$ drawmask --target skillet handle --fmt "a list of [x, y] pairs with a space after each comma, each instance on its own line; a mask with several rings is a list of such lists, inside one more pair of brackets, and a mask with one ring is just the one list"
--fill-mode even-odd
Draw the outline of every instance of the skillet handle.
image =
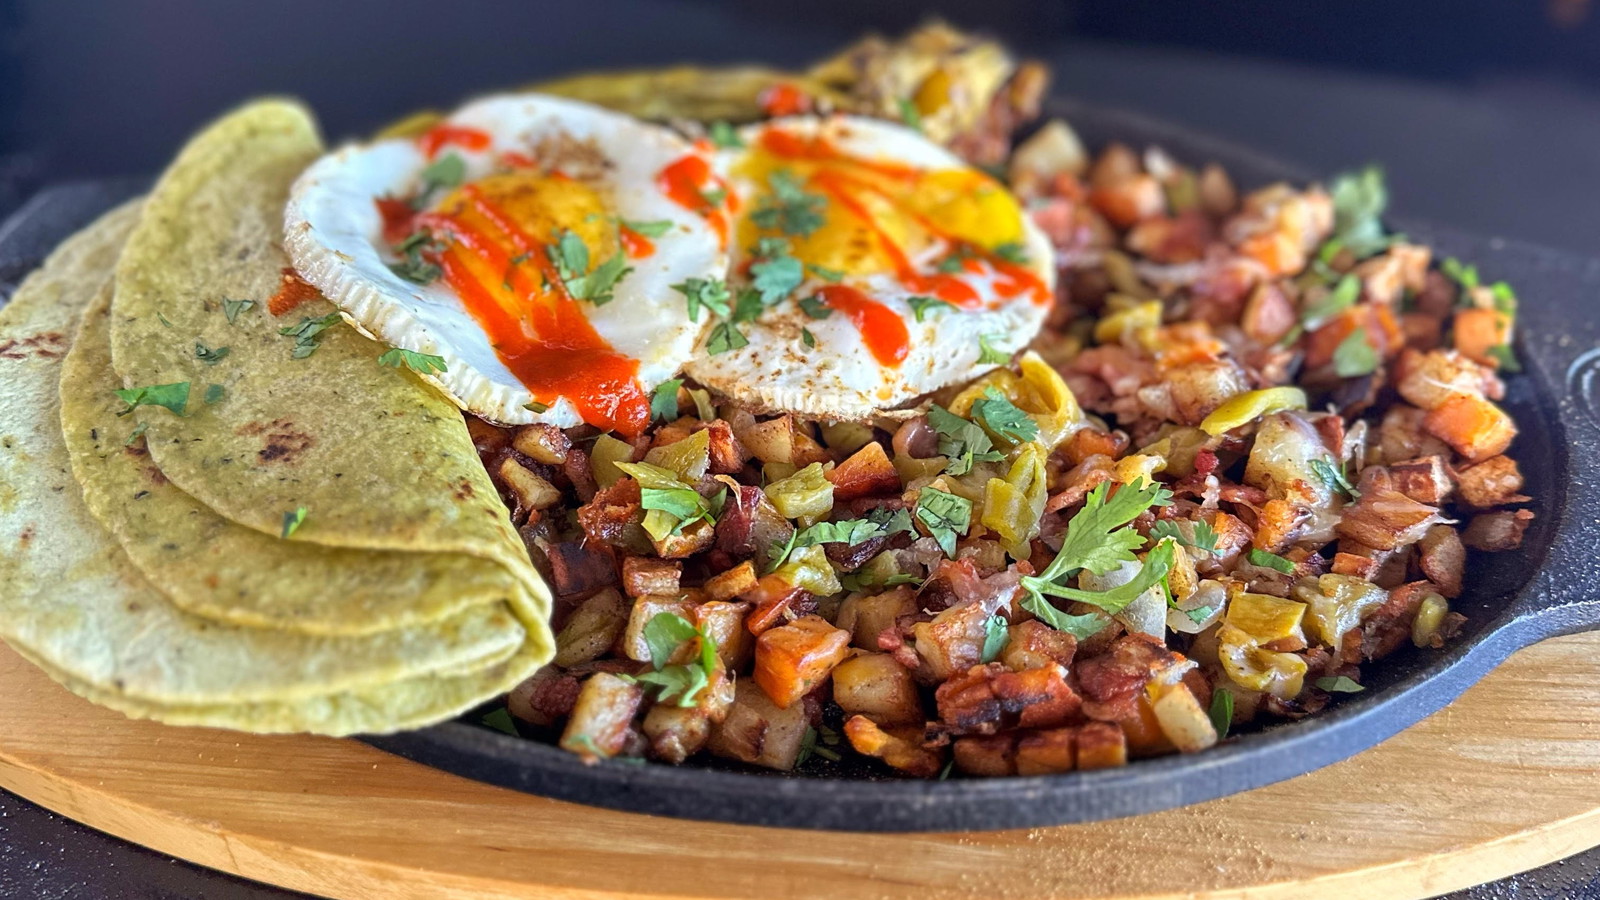
[[[1511, 451], [1524, 466], [1538, 518], [1527, 534], [1523, 552], [1536, 560], [1541, 549], [1548, 548], [1532, 579], [1508, 612], [1519, 619], [1523, 645], [1552, 636], [1600, 628], [1600, 262], [1534, 247], [1505, 247], [1526, 281], [1512, 281], [1526, 292], [1538, 288], [1540, 295], [1524, 293], [1519, 314], [1517, 352], [1538, 396], [1527, 398], [1515, 413], [1550, 422], [1550, 431], [1538, 436], [1525, 431]], [[1552, 468], [1544, 473], [1527, 470], [1536, 459]], [[1546, 438], [1555, 446], [1540, 449], [1532, 443]], [[1513, 394], [1529, 392], [1509, 385]]]

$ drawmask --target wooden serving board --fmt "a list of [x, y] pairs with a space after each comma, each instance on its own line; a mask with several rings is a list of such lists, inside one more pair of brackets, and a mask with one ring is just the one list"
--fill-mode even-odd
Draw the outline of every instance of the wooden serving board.
[[1529, 869], [1600, 843], [1600, 633], [1557, 639], [1522, 651], [1456, 703], [1401, 735], [1355, 758], [1278, 785], [1184, 809], [1097, 824], [991, 833], [908, 835], [831, 834], [697, 823], [586, 808], [483, 785], [403, 760], [353, 741], [298, 736], [260, 737], [131, 721], [72, 696], [0, 645], [0, 786], [106, 832], [206, 866], [289, 888], [341, 898], [840, 898], [1425, 897]]

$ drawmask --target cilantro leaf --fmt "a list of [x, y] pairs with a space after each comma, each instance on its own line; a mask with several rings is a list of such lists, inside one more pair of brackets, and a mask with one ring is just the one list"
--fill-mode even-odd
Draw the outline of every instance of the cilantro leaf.
[[707, 351], [711, 356], [739, 349], [749, 344], [748, 338], [732, 324], [727, 322], [722, 322], [713, 327], [707, 341]]
[[979, 335], [979, 341], [980, 353], [978, 363], [984, 365], [988, 364], [1007, 365], [1011, 360], [1012, 353], [995, 347], [990, 342], [991, 338], [998, 339], [1000, 335]]
[[297, 531], [304, 523], [308, 515], [308, 507], [301, 506], [283, 515], [281, 537], [286, 540]]
[[766, 308], [762, 302], [760, 293], [753, 289], [743, 289], [739, 294], [730, 319], [735, 324], [755, 321]]
[[[708, 685], [717, 665], [716, 644], [706, 632], [674, 613], [660, 613], [647, 622], [643, 632], [654, 670], [633, 677], [637, 682], [653, 685], [659, 689], [657, 702], [675, 702], [681, 708], [692, 707], [702, 690]], [[698, 640], [699, 651], [693, 663], [669, 664], [671, 658], [683, 644], [691, 640]]]
[[1309, 466], [1315, 475], [1329, 488], [1344, 493], [1353, 500], [1361, 496], [1360, 491], [1355, 488], [1338, 466], [1328, 459], [1320, 457], [1309, 461]]
[[735, 149], [742, 148], [746, 145], [735, 128], [728, 122], [724, 120], [719, 120], [711, 123], [708, 130], [708, 136], [716, 147], [724, 149]]
[[502, 707], [494, 710], [483, 716], [479, 721], [483, 726], [514, 736], [520, 736], [512, 717], [506, 708]]
[[590, 271], [590, 252], [584, 241], [574, 231], [563, 229], [557, 235], [556, 243], [546, 246], [546, 253], [551, 263], [556, 266], [560, 278], [567, 291], [573, 298], [590, 302], [598, 307], [614, 299], [613, 292], [617, 282], [633, 269], [627, 266], [625, 254], [620, 250]]
[[765, 238], [758, 243], [755, 262], [750, 265], [751, 286], [760, 292], [762, 303], [769, 306], [777, 303], [794, 291], [804, 281], [804, 270], [801, 262], [790, 255], [787, 243], [781, 240]]
[[914, 515], [917, 520], [923, 524], [947, 556], [955, 558], [957, 538], [966, 534], [971, 527], [972, 502], [965, 498], [930, 487], [923, 487], [919, 493]]
[[1010, 241], [999, 244], [992, 249], [995, 255], [1007, 262], [1024, 266], [1029, 260], [1024, 245], [1017, 241]]
[[647, 512], [642, 525], [652, 538], [659, 541], [671, 534], [680, 534], [689, 526], [699, 521], [715, 522], [710, 502], [690, 485], [682, 481], [675, 471], [647, 463], [633, 463], [617, 462], [616, 466], [639, 483], [641, 490], [641, 508]]
[[1103, 630], [1112, 621], [1109, 615], [1098, 612], [1075, 615], [1063, 612], [1049, 603], [1038, 593], [1026, 593], [1021, 602], [1022, 607], [1052, 628], [1072, 635], [1080, 641], [1086, 640]]
[[202, 343], [197, 341], [195, 345], [195, 357], [208, 365], [214, 365], [228, 356], [230, 352], [230, 347], [225, 346], [213, 349], [206, 346]]
[[1511, 373], [1521, 372], [1522, 368], [1512, 348], [1506, 344], [1500, 344], [1489, 347], [1487, 352], [1490, 357], [1497, 361], [1502, 369]]
[[408, 368], [417, 373], [426, 375], [435, 372], [446, 372], [446, 362], [441, 356], [426, 354], [402, 348], [392, 348], [379, 356], [377, 361], [382, 366], [394, 368]]
[[926, 314], [934, 307], [942, 306], [954, 310], [955, 306], [949, 302], [932, 297], [924, 296], [912, 296], [906, 300], [913, 310], [916, 322], [922, 323]]
[[133, 446], [138, 440], [144, 436], [148, 428], [148, 422], [140, 422], [133, 430], [125, 441], [123, 446], [128, 447]]
[[921, 132], [922, 128], [922, 119], [920, 111], [915, 102], [909, 98], [899, 97], [896, 101], [899, 116], [903, 124], [912, 129]]
[[973, 422], [955, 415], [939, 405], [933, 404], [927, 413], [929, 422], [940, 435], [938, 446], [940, 454], [946, 456], [948, 461], [945, 471], [957, 476], [967, 474], [977, 462], [997, 462], [1004, 458], [1003, 454], [995, 450], [993, 443], [986, 432]]
[[830, 317], [834, 311], [827, 303], [817, 296], [812, 296], [800, 299], [798, 304], [808, 317], [815, 320], [824, 320]]
[[279, 331], [280, 335], [294, 337], [296, 340], [291, 356], [296, 359], [302, 359], [311, 356], [320, 346], [320, 335], [329, 328], [341, 321], [340, 313], [336, 311], [320, 318], [305, 317], [296, 325], [283, 327]]
[[650, 403], [651, 421], [672, 421], [678, 418], [679, 408], [677, 395], [683, 379], [672, 379], [657, 386], [652, 393]]
[[1025, 576], [1022, 583], [1029, 594], [1037, 593], [1090, 604], [1114, 615], [1152, 588], [1162, 584], [1171, 568], [1177, 544], [1170, 541], [1163, 541], [1148, 553], [1136, 577], [1129, 582], [1103, 591], [1095, 591], [1069, 587], [1040, 578]]
[[1158, 483], [1143, 480], [1139, 486], [1123, 485], [1107, 499], [1110, 483], [1101, 483], [1086, 496], [1084, 507], [1069, 521], [1060, 552], [1035, 580], [1053, 582], [1082, 570], [1087, 570], [1097, 575], [1104, 575], [1124, 563], [1137, 560], [1132, 551], [1143, 545], [1144, 539], [1135, 531], [1125, 526], [1151, 507], [1171, 504], [1171, 492]]
[[210, 384], [203, 396], [203, 402], [207, 405], [214, 405], [219, 402], [224, 398], [225, 390], [221, 384]]
[[705, 308], [723, 316], [730, 315], [729, 303], [731, 296], [725, 282], [719, 279], [704, 279], [693, 276], [682, 283], [671, 285], [672, 289], [684, 295], [690, 320], [698, 323], [701, 308]]
[[422, 186], [418, 201], [422, 202], [432, 191], [439, 189], [452, 189], [460, 185], [465, 177], [465, 161], [459, 154], [451, 153], [440, 157], [424, 169], [420, 174]]
[[727, 197], [729, 191], [724, 187], [714, 187], [699, 190], [700, 197], [708, 212], [722, 206]]
[[441, 267], [422, 254], [437, 254], [444, 249], [443, 243], [435, 239], [431, 230], [424, 228], [413, 232], [393, 248], [402, 261], [388, 265], [389, 270], [402, 279], [419, 284], [430, 284], [442, 275]]
[[808, 328], [802, 328], [801, 333], [801, 342], [808, 348], [815, 348], [817, 343], [815, 336]]
[[1149, 530], [1149, 537], [1152, 544], [1169, 537], [1183, 545], [1198, 550], [1216, 555], [1220, 552], [1217, 547], [1218, 536], [1209, 523], [1203, 520], [1196, 520], [1193, 524], [1194, 538], [1186, 537], [1175, 520], [1160, 520]]
[[1316, 302], [1308, 305], [1302, 312], [1301, 321], [1306, 327], [1315, 329], [1356, 304], [1361, 292], [1360, 279], [1353, 275], [1344, 275], [1336, 285]]
[[1334, 677], [1324, 677], [1316, 679], [1314, 683], [1317, 688], [1330, 693], [1357, 693], [1365, 690], [1364, 686], [1343, 675]]
[[674, 223], [670, 220], [637, 221], [623, 220], [622, 225], [631, 231], [648, 238], [658, 238], [663, 236], [671, 230]]
[[846, 273], [841, 270], [829, 268], [812, 263], [807, 263], [805, 268], [820, 279], [828, 282], [835, 283], [842, 281]]
[[1393, 239], [1385, 233], [1382, 222], [1388, 199], [1382, 168], [1370, 166], [1357, 172], [1343, 174], [1333, 180], [1329, 190], [1335, 216], [1333, 239], [1339, 241], [1341, 247], [1350, 251], [1359, 259], [1371, 256], [1387, 248]]
[[222, 300], [223, 310], [227, 321], [231, 324], [235, 323], [239, 314], [255, 306], [256, 301], [248, 299], [237, 300], [226, 298]]
[[1351, 332], [1336, 348], [1333, 355], [1333, 361], [1336, 374], [1345, 378], [1369, 375], [1376, 370], [1380, 360], [1377, 352], [1368, 340], [1367, 331], [1363, 326]]
[[1001, 616], [997, 614], [989, 617], [984, 623], [985, 637], [981, 655], [981, 662], [986, 664], [995, 660], [1002, 653], [1009, 642], [1009, 634], [1006, 620]]
[[1480, 286], [1480, 278], [1476, 265], [1467, 265], [1452, 256], [1443, 260], [1440, 265], [1441, 272], [1454, 281], [1462, 288], [1461, 300], [1464, 306], [1471, 304], [1467, 294]]
[[1226, 737], [1231, 726], [1234, 710], [1234, 698], [1231, 692], [1225, 688], [1218, 688], [1213, 693], [1208, 715], [1219, 740]]
[[675, 613], [664, 612], [656, 615], [647, 622], [642, 630], [642, 636], [648, 649], [653, 667], [659, 670], [669, 664], [671, 657], [682, 644], [695, 638], [698, 634], [696, 627], [688, 621]]
[[780, 231], [785, 234], [804, 237], [818, 230], [824, 223], [823, 211], [828, 203], [824, 196], [806, 191], [798, 178], [791, 171], [780, 169], [772, 172], [768, 177], [769, 193], [763, 196], [758, 206], [751, 214], [751, 218], [759, 228]]
[[115, 395], [128, 406], [117, 415], [127, 415], [140, 406], [160, 406], [181, 417], [186, 415], [185, 410], [189, 398], [191, 382], [183, 382], [114, 390]]
[[1285, 574], [1292, 574], [1296, 569], [1295, 563], [1279, 555], [1253, 548], [1249, 551], [1248, 559], [1251, 564], [1272, 569]]
[[1033, 418], [1016, 406], [996, 388], [991, 385], [985, 389], [983, 397], [975, 400], [972, 406], [973, 420], [984, 427], [989, 433], [1006, 440], [1019, 443], [1035, 440], [1039, 433], [1038, 424]]

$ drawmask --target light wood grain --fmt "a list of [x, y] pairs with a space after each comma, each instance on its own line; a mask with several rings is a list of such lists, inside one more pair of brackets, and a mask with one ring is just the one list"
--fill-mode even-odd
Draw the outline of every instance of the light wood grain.
[[1451, 707], [1366, 754], [1283, 784], [1189, 808], [1108, 823], [993, 833], [891, 836], [784, 831], [687, 822], [585, 808], [482, 785], [402, 760], [354, 742], [308, 737], [259, 737], [130, 721], [70, 696], [7, 649], [0, 652], [0, 786], [96, 828], [204, 865], [283, 886], [336, 897], [429, 898], [884, 898], [1425, 897], [1537, 866], [1600, 842], [1600, 634], [1557, 639], [1521, 652]]

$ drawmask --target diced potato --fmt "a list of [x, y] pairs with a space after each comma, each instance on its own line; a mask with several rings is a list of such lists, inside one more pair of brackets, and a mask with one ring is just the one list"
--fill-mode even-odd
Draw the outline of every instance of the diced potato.
[[912, 614], [915, 610], [914, 592], [909, 586], [898, 586], [882, 593], [873, 595], [852, 594], [845, 599], [837, 619], [839, 626], [852, 632], [852, 641], [854, 646], [871, 651], [879, 650], [878, 639], [879, 635], [895, 626], [895, 620], [901, 616]]
[[864, 716], [856, 715], [846, 721], [843, 731], [857, 753], [881, 759], [891, 767], [915, 777], [932, 777], [940, 771], [943, 761], [938, 751], [924, 746], [922, 731], [917, 727], [886, 729]]
[[1206, 710], [1200, 704], [1188, 687], [1181, 682], [1171, 686], [1162, 686], [1153, 681], [1149, 689], [1158, 693], [1150, 705], [1165, 736], [1179, 751], [1192, 753], [1211, 747], [1217, 742], [1218, 736]]
[[590, 761], [615, 756], [626, 746], [634, 717], [643, 698], [643, 692], [639, 685], [610, 673], [601, 672], [593, 675], [583, 683], [575, 706], [560, 740], [561, 747]]
[[757, 640], [753, 678], [778, 707], [787, 709], [827, 678], [848, 653], [849, 633], [833, 626], [819, 616], [805, 616], [790, 623], [764, 631]]
[[1048, 182], [1059, 174], [1081, 175], [1088, 168], [1089, 156], [1081, 141], [1068, 124], [1060, 119], [1052, 119], [1013, 151], [1009, 164], [1010, 183], [1015, 186], [1031, 183]]
[[713, 600], [730, 600], [754, 588], [758, 578], [753, 563], [747, 560], [738, 565], [707, 580], [703, 587], [708, 597]]
[[542, 510], [550, 507], [561, 501], [561, 492], [549, 482], [510, 457], [505, 457], [499, 467], [499, 474], [502, 481], [516, 497], [519, 506], [525, 510]]
[[733, 702], [735, 693], [734, 682], [720, 665], [712, 674], [706, 687], [698, 695], [695, 705], [685, 708], [673, 703], [656, 703], [643, 718], [641, 729], [650, 743], [652, 752], [656, 757], [673, 764], [679, 764], [704, 747], [715, 724], [724, 720]]
[[1278, 412], [1261, 419], [1256, 439], [1249, 456], [1244, 477], [1245, 483], [1266, 490], [1271, 498], [1286, 500], [1312, 508], [1326, 508], [1332, 504], [1333, 488], [1321, 479], [1311, 465], [1315, 459], [1330, 463], [1333, 457], [1317, 431], [1303, 415], [1292, 412]]
[[1009, 626], [1008, 641], [998, 660], [1013, 671], [1022, 671], [1051, 665], [1070, 666], [1077, 646], [1076, 639], [1070, 634], [1056, 630], [1036, 620], [1030, 620]]
[[1448, 598], [1459, 597], [1464, 588], [1464, 579], [1467, 556], [1466, 548], [1454, 526], [1447, 524], [1438, 524], [1429, 528], [1418, 545], [1418, 565], [1424, 575], [1438, 587], [1443, 595]]
[[1076, 739], [1078, 728], [1064, 727], [1023, 734], [1018, 740], [1016, 747], [1016, 773], [1023, 776], [1053, 774], [1071, 771], [1076, 768]]
[[566, 668], [597, 659], [614, 646], [628, 622], [628, 611], [622, 596], [613, 588], [605, 588], [582, 602], [567, 620], [556, 639], [556, 652], [553, 662], [556, 666]]
[[737, 437], [747, 451], [765, 463], [778, 463], [801, 467], [832, 458], [827, 450], [801, 429], [791, 416], [786, 415], [778, 418], [745, 426], [741, 429], [738, 422], [733, 423]]
[[654, 447], [645, 456], [643, 461], [673, 471], [686, 481], [692, 483], [705, 476], [710, 468], [710, 432], [702, 429], [672, 443]]
[[543, 424], [533, 424], [519, 427], [512, 440], [513, 448], [537, 462], [555, 466], [564, 465], [572, 445], [570, 438], [559, 427]]
[[915, 649], [923, 664], [920, 677], [930, 682], [940, 682], [981, 662], [983, 646], [987, 635], [986, 623], [992, 614], [976, 603], [968, 603], [942, 610], [932, 621], [917, 623], [913, 628]]
[[1250, 389], [1249, 381], [1237, 364], [1224, 360], [1190, 362], [1173, 368], [1165, 375], [1175, 407], [1175, 417], [1182, 425], [1198, 425], [1226, 401]]
[[1434, 410], [1456, 397], [1467, 396], [1483, 399], [1496, 389], [1497, 381], [1491, 370], [1454, 351], [1435, 350], [1424, 353], [1408, 351], [1401, 356], [1396, 374], [1396, 388], [1407, 401], [1424, 410]]
[[799, 754], [808, 725], [803, 705], [797, 704], [785, 709], [775, 705], [760, 686], [748, 680], [739, 680], [736, 686], [734, 700], [722, 722], [713, 725], [706, 749], [718, 756], [783, 771], [792, 769]]
[[885, 494], [897, 494], [902, 488], [899, 474], [879, 443], [869, 442], [825, 476], [833, 486], [833, 502], [846, 502], [857, 498]]
[[651, 536], [651, 543], [658, 555], [665, 559], [679, 559], [686, 558], [709, 548], [715, 542], [715, 526], [711, 523], [701, 519], [687, 526], [679, 533], [668, 533], [658, 540]]
[[885, 653], [861, 653], [845, 660], [833, 670], [833, 700], [848, 714], [865, 716], [884, 726], [919, 724], [926, 720], [918, 691], [910, 672], [890, 655]]
[[633, 445], [607, 434], [601, 434], [594, 443], [590, 455], [592, 473], [596, 484], [601, 488], [608, 488], [624, 477], [624, 473], [615, 466], [616, 462], [630, 462], [634, 460], [635, 449]]
[[1017, 735], [1013, 733], [1004, 733], [996, 735], [958, 737], [951, 746], [956, 768], [965, 774], [988, 777], [1008, 776], [1017, 774]]
[[648, 645], [644, 637], [644, 627], [658, 615], [669, 613], [677, 615], [689, 621], [694, 621], [694, 603], [679, 595], [642, 596], [635, 600], [627, 620], [627, 626], [622, 636], [621, 651], [624, 656], [640, 662], [652, 662]]
[[1125, 735], [1119, 727], [1111, 723], [1093, 722], [1079, 728], [1076, 735], [1077, 753], [1077, 769], [1085, 770], [1125, 766], [1128, 757]]
[[753, 650], [753, 637], [744, 626], [746, 617], [751, 609], [750, 603], [711, 600], [694, 608], [692, 621], [712, 639], [723, 665], [731, 671], [738, 671], [748, 660]]
[[654, 594], [671, 594], [678, 591], [682, 572], [682, 564], [666, 560], [630, 556], [624, 559], [621, 567], [623, 588], [629, 596], [636, 597]]
[[570, 695], [574, 701], [579, 688], [577, 681], [562, 673], [555, 665], [547, 665], [536, 671], [533, 675], [521, 682], [508, 693], [506, 700], [507, 711], [515, 718], [541, 728], [552, 728], [566, 714], [566, 710], [553, 710], [549, 708], [552, 704], [545, 702], [546, 692], [553, 691], [562, 680], [570, 681], [573, 693]]

